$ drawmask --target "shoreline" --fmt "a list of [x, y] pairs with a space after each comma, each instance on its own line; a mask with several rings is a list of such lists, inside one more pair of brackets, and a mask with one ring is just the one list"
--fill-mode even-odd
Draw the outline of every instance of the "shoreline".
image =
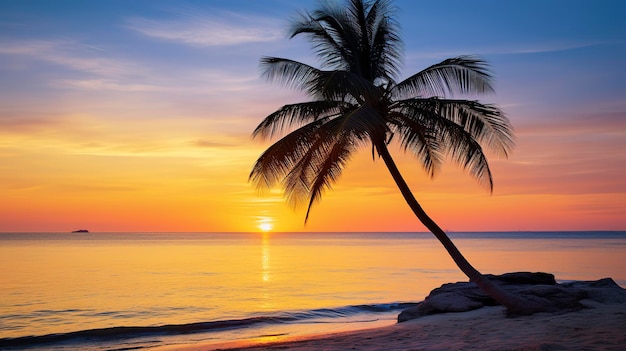
[[604, 304], [589, 300], [584, 300], [586, 308], [575, 312], [559, 313], [539, 313], [531, 316], [507, 317], [502, 306], [484, 307], [473, 311], [433, 315], [384, 327], [344, 332], [289, 337], [277, 336], [214, 344], [173, 345], [154, 348], [155, 351], [169, 351], [173, 350], [190, 351], [251, 351], [274, 350], [314, 351], [321, 350], [331, 351], [358, 350], [372, 351], [379, 350], [394, 351], [417, 350], [511, 350], [520, 351], [543, 350], [599, 350], [614, 351], [626, 349], [626, 303]]

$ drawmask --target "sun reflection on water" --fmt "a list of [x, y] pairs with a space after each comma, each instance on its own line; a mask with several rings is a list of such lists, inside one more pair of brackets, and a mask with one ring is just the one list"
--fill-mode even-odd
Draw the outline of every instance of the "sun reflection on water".
[[270, 233], [263, 233], [262, 240], [262, 260], [261, 264], [262, 280], [265, 282], [269, 282], [271, 279], [270, 271], [271, 267], [270, 260], [270, 244], [269, 239]]

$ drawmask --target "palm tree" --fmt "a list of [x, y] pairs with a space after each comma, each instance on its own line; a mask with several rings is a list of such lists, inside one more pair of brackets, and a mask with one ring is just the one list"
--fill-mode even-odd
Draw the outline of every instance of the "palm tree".
[[261, 155], [253, 166], [249, 179], [260, 188], [281, 186], [288, 201], [297, 203], [303, 200], [307, 202], [306, 223], [312, 206], [337, 179], [353, 153], [365, 146], [371, 147], [373, 157], [381, 157], [404, 198], [417, 217], [439, 240], [461, 270], [482, 289], [512, 312], [526, 314], [534, 312], [539, 306], [508, 292], [491, 282], [468, 262], [445, 233], [426, 213], [414, 196], [391, 156], [388, 146], [392, 140], [396, 140], [404, 151], [410, 151], [432, 178], [447, 159], [460, 165], [481, 183], [493, 190], [493, 178], [483, 149], [487, 149], [498, 155], [507, 156], [514, 145], [512, 127], [504, 114], [497, 106], [473, 100], [445, 98], [452, 95], [475, 95], [493, 91], [491, 75], [485, 62], [475, 57], [465, 56], [447, 59], [398, 82], [402, 47], [398, 26], [392, 16], [394, 11], [389, 0], [348, 0], [345, 6], [322, 2], [317, 10], [301, 14], [291, 23], [290, 38], [301, 35], [310, 38], [322, 68], [284, 58], [266, 57], [261, 59], [262, 75], [269, 80], [281, 83], [307, 93], [311, 101], [286, 105], [266, 117], [253, 132], [253, 137], [271, 138], [287, 132]]

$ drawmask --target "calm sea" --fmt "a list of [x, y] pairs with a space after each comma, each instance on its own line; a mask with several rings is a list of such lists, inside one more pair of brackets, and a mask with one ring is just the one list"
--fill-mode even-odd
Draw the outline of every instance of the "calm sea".
[[[282, 336], [364, 328], [393, 324], [398, 313], [407, 306], [421, 300], [433, 289], [445, 283], [466, 280], [435, 239], [427, 233], [106, 233], [73, 234], [53, 233], [0, 233], [0, 349], [111, 350], [146, 349], [180, 344], [222, 342], [250, 338], [278, 338]], [[621, 286], [626, 287], [626, 232], [507, 232], [503, 233], [455, 233], [450, 236], [466, 256], [481, 272], [496, 274], [515, 271], [541, 271], [555, 274], [557, 280], [593, 280], [611, 276]]]

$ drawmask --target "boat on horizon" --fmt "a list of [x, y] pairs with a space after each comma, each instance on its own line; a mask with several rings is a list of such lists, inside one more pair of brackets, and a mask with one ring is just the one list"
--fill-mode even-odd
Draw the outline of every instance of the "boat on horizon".
[[86, 229], [78, 229], [80, 230], [75, 230], [71, 232], [73, 233], [88, 233], [90, 232]]

